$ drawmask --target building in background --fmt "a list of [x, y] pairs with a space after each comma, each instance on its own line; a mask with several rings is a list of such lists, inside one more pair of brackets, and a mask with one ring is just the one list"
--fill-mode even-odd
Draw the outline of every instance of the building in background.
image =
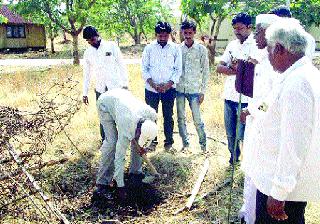
[[27, 21], [19, 15], [11, 11], [5, 4], [0, 7], [0, 14], [7, 19], [7, 23], [0, 23], [0, 50], [10, 49], [19, 50], [24, 50], [30, 48], [34, 50], [45, 49], [46, 47], [46, 38], [44, 25], [39, 24], [35, 24], [30, 21]]

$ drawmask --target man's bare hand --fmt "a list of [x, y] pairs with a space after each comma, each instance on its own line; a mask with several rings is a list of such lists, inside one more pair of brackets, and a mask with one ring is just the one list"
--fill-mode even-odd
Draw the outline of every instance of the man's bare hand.
[[170, 88], [171, 89], [174, 83], [171, 81], [169, 81], [169, 82], [161, 84], [160, 87], [160, 92], [163, 93], [167, 92]]
[[140, 156], [141, 156], [147, 153], [147, 150], [146, 149], [142, 147], [138, 147], [138, 152]]
[[267, 203], [267, 211], [268, 213], [272, 218], [276, 220], [281, 221], [288, 219], [288, 217], [284, 210], [285, 206], [285, 202], [283, 201], [279, 201], [270, 196], [268, 196]]
[[200, 94], [199, 97], [199, 104], [202, 104], [204, 100], [204, 94]]
[[240, 118], [240, 122], [244, 124], [246, 123], [246, 118], [249, 114], [250, 116], [250, 113], [248, 109], [244, 109], [241, 111]]
[[86, 106], [87, 105], [89, 104], [88, 97], [89, 96], [83, 96], [83, 102]]

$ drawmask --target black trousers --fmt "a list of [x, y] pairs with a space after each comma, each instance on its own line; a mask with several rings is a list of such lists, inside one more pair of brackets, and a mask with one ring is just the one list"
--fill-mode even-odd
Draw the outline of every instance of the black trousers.
[[304, 213], [305, 215], [305, 208], [307, 204], [307, 202], [303, 202], [287, 201], [285, 203], [285, 211], [288, 216], [288, 219], [283, 221], [278, 221], [272, 218], [267, 212], [267, 202], [268, 196], [262, 193], [258, 190], [257, 189], [256, 202], [256, 219], [255, 223], [258, 224], [304, 224], [305, 222]]
[[176, 95], [176, 91], [173, 87], [166, 92], [164, 93], [156, 93], [149, 91], [145, 88], [145, 99], [146, 103], [158, 112], [159, 101], [160, 102], [161, 100], [162, 106], [162, 110], [164, 121], [163, 125], [164, 127], [165, 140], [164, 143], [170, 145], [174, 143], [173, 136], [173, 129], [174, 125], [173, 116], [173, 110], [174, 102]]

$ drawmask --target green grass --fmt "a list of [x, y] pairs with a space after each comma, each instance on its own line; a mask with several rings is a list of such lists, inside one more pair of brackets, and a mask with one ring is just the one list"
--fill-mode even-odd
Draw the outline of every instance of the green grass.
[[[62, 132], [48, 147], [43, 157], [44, 160], [57, 159], [68, 156], [69, 162], [42, 170], [40, 177], [42, 185], [47, 192], [55, 197], [61, 210], [75, 223], [97, 223], [110, 218], [106, 212], [97, 212], [86, 208], [90, 203], [90, 198], [93, 188], [100, 155], [99, 146], [100, 139], [97, 114], [95, 106], [95, 98], [92, 84], [89, 98], [90, 106], [82, 106], [78, 113], [73, 117], [69, 125], [65, 130], [77, 148], [75, 148]], [[174, 156], [162, 150], [163, 132], [159, 131], [159, 140], [160, 144], [156, 151], [148, 155], [159, 171], [168, 174], [168, 178], [160, 182], [157, 186], [167, 197], [165, 201], [148, 216], [130, 217], [119, 217], [122, 221], [130, 223], [226, 223], [229, 194], [229, 187], [224, 188], [206, 199], [201, 201], [190, 211], [174, 215], [173, 213], [185, 203], [200, 170], [205, 157], [200, 153], [200, 149], [190, 110], [187, 110], [187, 121], [188, 129], [191, 134], [191, 153], [186, 154], [178, 152]], [[82, 67], [66, 66], [64, 67], [54, 67], [43, 69], [36, 68], [32, 69], [28, 68], [15, 69], [13, 73], [4, 68], [0, 77], [0, 99], [1, 105], [16, 107], [22, 110], [32, 111], [35, 107], [38, 93], [50, 86], [51, 80], [62, 80], [70, 75], [75, 80], [79, 81], [79, 99], [81, 98], [82, 80]], [[223, 78], [212, 71], [204, 103], [201, 108], [204, 122], [206, 126], [207, 135], [218, 142], [208, 139], [208, 146], [210, 153], [210, 168], [198, 195], [208, 192], [231, 175], [228, 169], [228, 151], [225, 145], [221, 144], [219, 141], [226, 141], [224, 132], [223, 117], [223, 102], [220, 96], [223, 89]], [[141, 68], [137, 65], [128, 66], [130, 77], [129, 89], [140, 99], [144, 100], [144, 84], [141, 78]], [[232, 196], [232, 218], [236, 220], [237, 213], [242, 202], [243, 175], [238, 170]], [[307, 223], [313, 224], [320, 223], [320, 204], [309, 204], [307, 210]], [[177, 126], [175, 123], [174, 147], [179, 150], [182, 146], [180, 138], [177, 133]], [[8, 215], [4, 223], [19, 223], [24, 221]], [[162, 130], [163, 116], [159, 116], [160, 131]], [[29, 223], [35, 223], [30, 217]], [[175, 114], [174, 121], [178, 120]], [[144, 167], [147, 173], [149, 168]], [[26, 219], [24, 223], [28, 223]]]

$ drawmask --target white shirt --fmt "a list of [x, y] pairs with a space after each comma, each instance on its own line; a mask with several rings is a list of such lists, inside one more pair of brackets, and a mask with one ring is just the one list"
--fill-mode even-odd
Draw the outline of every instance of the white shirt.
[[257, 108], [264, 102], [271, 91], [273, 87], [273, 83], [280, 74], [277, 74], [270, 63], [268, 56], [268, 52], [266, 48], [264, 49], [258, 50], [257, 55], [254, 59], [258, 60], [259, 63], [255, 65], [255, 71], [253, 91], [253, 97], [248, 99], [248, 109], [250, 113], [246, 118], [246, 127], [244, 135], [243, 150], [243, 159], [241, 163], [241, 167], [244, 172], [251, 169], [252, 157], [255, 153], [254, 154], [254, 150], [259, 150], [253, 137], [257, 131], [256, 124], [256, 120], [265, 113]]
[[303, 57], [294, 64], [281, 75], [281, 81], [275, 86], [267, 101], [267, 110], [257, 123], [257, 134], [254, 136], [257, 149], [253, 158], [252, 165], [249, 175], [252, 179], [255, 185], [261, 192], [278, 200], [295, 201], [316, 201], [320, 199], [320, 187], [319, 185], [320, 173], [320, 90], [319, 86], [320, 80], [320, 72], [313, 65], [308, 57]]
[[189, 93], [193, 94], [196, 93], [200, 93], [204, 94], [206, 90], [209, 77], [209, 65], [208, 52], [205, 46], [196, 42], [193, 43], [191, 47], [186, 46], [185, 42], [182, 42], [180, 46], [181, 46], [182, 58], [182, 74], [176, 88], [177, 91], [183, 93]]
[[106, 88], [109, 90], [116, 88], [128, 87], [128, 76], [126, 66], [123, 61], [121, 52], [119, 48], [115, 42], [101, 40], [99, 48], [97, 49], [92, 46], [89, 46], [84, 53], [83, 59], [83, 75], [84, 79], [83, 88], [83, 96], [87, 96], [90, 83], [91, 76], [95, 74], [96, 82], [96, 91], [103, 94], [106, 90]]
[[182, 69], [182, 58], [181, 53], [180, 46], [174, 43], [169, 42], [163, 47], [155, 41], [146, 46], [143, 52], [142, 59], [142, 76], [146, 83], [146, 89], [153, 92], [157, 92], [147, 83], [147, 79], [151, 78], [156, 84], [165, 83], [169, 81], [173, 81], [174, 83], [173, 87], [175, 88], [177, 83], [178, 83], [181, 75]]
[[[231, 41], [227, 46], [225, 50], [223, 55], [221, 57], [221, 61], [222, 61], [229, 65], [232, 63], [232, 60], [239, 59], [247, 60], [249, 56], [251, 56], [257, 54], [255, 53], [258, 49], [255, 41], [252, 34], [242, 43], [242, 45], [238, 39]], [[225, 80], [223, 98], [226, 100], [230, 100], [234, 102], [238, 102], [239, 100], [239, 93], [236, 91], [235, 86], [236, 75], [228, 75]], [[247, 103], [249, 98], [243, 95], [242, 96], [242, 103]]]
[[312, 35], [307, 32], [306, 33], [307, 41], [307, 45], [305, 53], [306, 57], [307, 56], [312, 60], [314, 56], [315, 52], [316, 44], [315, 39]]
[[[97, 104], [100, 108], [99, 109], [110, 114], [116, 123], [119, 136], [124, 136], [128, 140], [134, 139], [137, 125], [140, 120], [144, 120], [148, 119], [154, 121], [157, 119], [157, 114], [154, 109], [142, 101], [132, 95], [130, 91], [123, 89], [113, 89], [102, 94], [98, 99]], [[123, 138], [118, 137], [122, 140]]]
[[251, 115], [251, 116], [255, 116], [256, 114], [260, 112], [258, 108], [266, 97], [267, 97], [272, 88], [273, 83], [276, 78], [279, 74], [276, 73], [270, 63], [268, 56], [268, 52], [266, 48], [259, 50], [258, 51], [260, 58], [258, 59], [259, 63], [257, 64], [256, 64], [254, 72], [255, 73], [254, 78], [253, 92], [253, 96], [252, 98], [248, 97], [248, 109]]

